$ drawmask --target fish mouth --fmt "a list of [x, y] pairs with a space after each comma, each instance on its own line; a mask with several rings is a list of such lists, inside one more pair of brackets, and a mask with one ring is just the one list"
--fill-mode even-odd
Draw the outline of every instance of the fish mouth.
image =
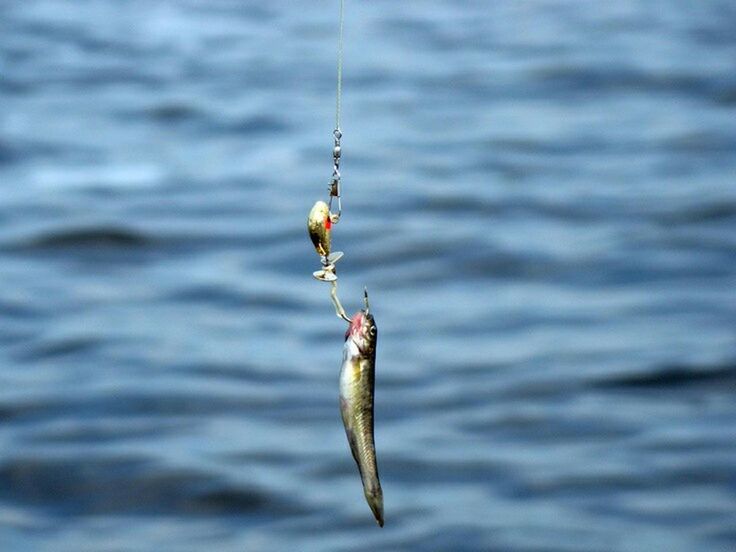
[[355, 313], [351, 320], [348, 328], [345, 335], [345, 340], [352, 336], [359, 336], [363, 325], [364, 317], [363, 311], [359, 311]]

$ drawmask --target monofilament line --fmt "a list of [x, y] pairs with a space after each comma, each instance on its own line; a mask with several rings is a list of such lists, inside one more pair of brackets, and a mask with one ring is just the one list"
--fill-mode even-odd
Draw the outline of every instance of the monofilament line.
[[343, 39], [344, 17], [344, 0], [340, 0], [339, 30], [338, 47], [337, 76], [336, 108], [336, 118], [335, 129], [340, 130], [341, 93], [342, 91], [342, 76], [343, 54]]

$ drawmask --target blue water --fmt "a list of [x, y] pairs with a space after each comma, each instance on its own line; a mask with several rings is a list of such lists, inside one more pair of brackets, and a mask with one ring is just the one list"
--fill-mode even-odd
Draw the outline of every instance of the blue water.
[[260, 2], [241, 0], [28, 0], [0, 3], [0, 550], [49, 552], [152, 551], [715, 551], [736, 549], [736, 10], [732, 1], [347, 1], [343, 125], [344, 213], [333, 240], [346, 256], [339, 264], [341, 300], [354, 312], [367, 285], [379, 329], [376, 393], [376, 438], [385, 497], [386, 528], [377, 528], [366, 505], [339, 418], [336, 387], [345, 325], [333, 315], [326, 287], [310, 278], [319, 263], [306, 235], [305, 217], [314, 200], [324, 198], [331, 169], [337, 1]]

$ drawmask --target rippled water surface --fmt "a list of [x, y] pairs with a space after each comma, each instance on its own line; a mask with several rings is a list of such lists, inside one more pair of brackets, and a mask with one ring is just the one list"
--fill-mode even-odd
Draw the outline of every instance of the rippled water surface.
[[335, 246], [347, 253], [340, 263], [342, 301], [354, 311], [367, 284], [380, 332], [376, 390], [376, 437], [385, 496], [386, 527], [380, 531], [369, 516], [336, 407], [343, 324], [332, 314], [326, 287], [310, 278], [318, 262], [305, 233], [306, 212], [325, 192], [331, 169], [337, 2], [26, 0], [0, 3], [0, 547], [4, 551], [578, 551], [734, 551], [736, 538], [736, 7], [729, 1], [347, 1], [343, 131], [344, 216], [334, 233]]

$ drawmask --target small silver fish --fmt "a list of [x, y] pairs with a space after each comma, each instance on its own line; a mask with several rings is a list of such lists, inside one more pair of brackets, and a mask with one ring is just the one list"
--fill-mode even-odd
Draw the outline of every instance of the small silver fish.
[[374, 439], [374, 409], [375, 361], [377, 338], [377, 330], [373, 316], [369, 313], [366, 294], [366, 308], [353, 316], [346, 334], [343, 359], [340, 375], [340, 409], [346, 433], [352, 454], [357, 464], [362, 481], [365, 497], [380, 527], [384, 526], [383, 511], [383, 497], [377, 467]]

